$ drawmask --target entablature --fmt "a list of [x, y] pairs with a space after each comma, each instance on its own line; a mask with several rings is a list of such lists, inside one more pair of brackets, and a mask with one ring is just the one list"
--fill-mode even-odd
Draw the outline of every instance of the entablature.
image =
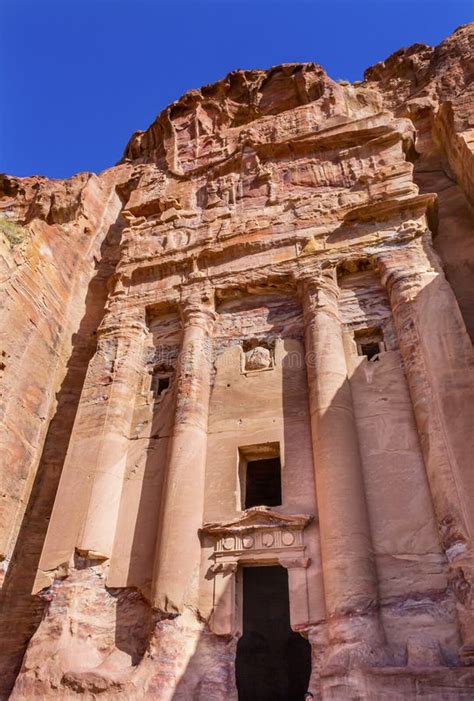
[[389, 227], [382, 229], [377, 225], [361, 231], [358, 238], [354, 237], [349, 240], [335, 240], [329, 248], [322, 237], [315, 238], [310, 236], [311, 229], [307, 231], [303, 241], [299, 238], [300, 234], [294, 235], [292, 243], [278, 249], [272, 248], [270, 239], [263, 251], [261, 245], [256, 252], [247, 251], [240, 258], [239, 265], [234, 267], [222, 261], [218, 266], [218, 252], [214, 254], [215, 265], [211, 265], [208, 259], [206, 269], [200, 269], [197, 259], [183, 260], [179, 265], [175, 260], [169, 269], [165, 264], [150, 265], [134, 269], [122, 269], [115, 275], [115, 289], [109, 299], [109, 308], [119, 304], [151, 306], [175, 302], [179, 297], [179, 289], [199, 281], [209, 280], [218, 295], [234, 288], [245, 289], [257, 285], [274, 286], [284, 290], [294, 289], [294, 281], [302, 264], [306, 265], [309, 259], [321, 266], [342, 266], [349, 260], [372, 259], [376, 253], [392, 246], [405, 245], [425, 234], [430, 235], [423, 217], [416, 219], [406, 219], [393, 228]]

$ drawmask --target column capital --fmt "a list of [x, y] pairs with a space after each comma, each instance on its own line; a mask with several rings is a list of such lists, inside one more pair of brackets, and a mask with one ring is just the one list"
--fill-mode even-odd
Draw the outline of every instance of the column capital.
[[181, 292], [181, 296], [179, 304], [181, 315], [185, 325], [199, 326], [209, 332], [216, 317], [214, 298], [215, 296], [213, 287], [209, 281], [202, 281], [185, 287]]
[[427, 260], [421, 255], [419, 251], [409, 248], [404, 248], [400, 249], [390, 249], [375, 256], [382, 284], [386, 287], [390, 296], [395, 289], [408, 299], [413, 298], [418, 292], [420, 288], [425, 286], [432, 279], [438, 276], [439, 272], [431, 266]]
[[292, 275], [298, 287], [303, 293], [307, 290], [323, 288], [337, 292], [338, 288], [337, 283], [336, 266], [331, 265], [325, 266], [318, 262], [311, 262], [307, 261], [294, 269]]
[[325, 312], [338, 316], [337, 305], [339, 294], [339, 288], [337, 282], [336, 266], [324, 266], [319, 263], [305, 262], [293, 272], [298, 292], [303, 304], [304, 316], [309, 319], [319, 312]]
[[145, 312], [144, 308], [133, 307], [129, 309], [123, 309], [117, 312], [106, 314], [98, 328], [97, 332], [98, 338], [111, 337], [109, 338], [126, 336], [132, 334], [141, 334], [147, 331]]

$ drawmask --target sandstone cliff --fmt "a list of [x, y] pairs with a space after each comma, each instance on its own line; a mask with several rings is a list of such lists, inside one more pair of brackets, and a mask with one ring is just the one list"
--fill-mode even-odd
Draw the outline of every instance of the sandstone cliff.
[[[237, 698], [233, 670], [239, 629], [238, 574], [247, 562], [235, 545], [232, 558], [219, 565], [219, 541], [284, 533], [291, 553], [271, 559], [288, 569], [291, 625], [312, 643], [311, 690], [319, 698], [473, 698], [474, 633], [472, 535], [474, 520], [473, 438], [474, 240], [472, 222], [474, 187], [473, 25], [460, 27], [436, 48], [415, 44], [367, 70], [361, 83], [335, 82], [316, 64], [287, 64], [267, 70], [235, 71], [219, 82], [189, 92], [164, 110], [147, 130], [133, 135], [119, 164], [99, 174], [79, 174], [68, 181], [0, 176], [1, 376], [0, 554], [3, 582], [0, 598], [0, 693], [11, 698], [87, 696], [203, 700]], [[260, 443], [266, 459], [283, 458], [282, 501], [271, 522], [236, 503], [240, 465]], [[376, 363], [363, 355], [377, 346]]]

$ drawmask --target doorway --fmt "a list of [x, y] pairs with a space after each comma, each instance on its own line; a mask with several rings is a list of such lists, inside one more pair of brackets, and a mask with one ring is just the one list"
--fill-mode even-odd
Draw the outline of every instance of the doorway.
[[243, 569], [243, 634], [237, 645], [236, 670], [236, 678], [239, 701], [303, 701], [304, 694], [308, 687], [311, 670], [311, 647], [308, 641], [290, 629], [288, 577], [287, 570], [279, 566], [247, 567]]

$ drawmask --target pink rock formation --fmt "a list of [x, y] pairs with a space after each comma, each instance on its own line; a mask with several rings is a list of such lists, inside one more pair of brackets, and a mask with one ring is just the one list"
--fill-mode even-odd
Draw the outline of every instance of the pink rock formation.
[[400, 51], [367, 71], [363, 83], [337, 83], [315, 64], [288, 64], [267, 70], [235, 71], [216, 84], [190, 91], [160, 114], [147, 131], [133, 134], [121, 163], [98, 175], [80, 174], [66, 181], [0, 177], [2, 332], [0, 367], [1, 378], [0, 555], [3, 577], [0, 619], [0, 693], [5, 698], [109, 698], [218, 701], [226, 699], [300, 698], [307, 687], [317, 699], [466, 699], [474, 697], [474, 531], [474, 383], [472, 341], [474, 329], [472, 205], [474, 201], [473, 27], [461, 27], [435, 49], [420, 44]]

